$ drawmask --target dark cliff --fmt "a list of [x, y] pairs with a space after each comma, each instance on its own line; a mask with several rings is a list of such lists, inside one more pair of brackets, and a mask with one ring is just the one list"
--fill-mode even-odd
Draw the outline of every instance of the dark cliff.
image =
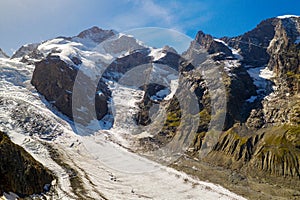
[[8, 136], [4, 133], [0, 132], [0, 196], [5, 192], [7, 193], [12, 192], [20, 196], [26, 196], [34, 194], [39, 194], [45, 192], [46, 187], [45, 186], [46, 184], [51, 185], [52, 179], [53, 181], [55, 177], [49, 170], [44, 167], [38, 162], [28, 153], [24, 149], [17, 145], [11, 142]]

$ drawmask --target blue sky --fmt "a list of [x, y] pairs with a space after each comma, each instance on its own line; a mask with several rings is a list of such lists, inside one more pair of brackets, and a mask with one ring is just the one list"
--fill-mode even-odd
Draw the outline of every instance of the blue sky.
[[83, 30], [95, 25], [105, 29], [114, 29], [120, 32], [136, 28], [150, 27], [171, 28], [188, 35], [193, 38], [199, 29], [216, 37], [227, 36], [233, 36], [241, 34], [255, 27], [261, 20], [280, 15], [289, 14], [300, 15], [300, 0], [294, 0], [282, 1], [272, 0], [220, 0], [216, 1], [208, 0], [176, 0], [172, 1], [162, 0], [0, 0], [0, 47], [10, 54], [17, 49], [23, 44], [41, 41], [59, 36], [71, 36], [76, 35]]

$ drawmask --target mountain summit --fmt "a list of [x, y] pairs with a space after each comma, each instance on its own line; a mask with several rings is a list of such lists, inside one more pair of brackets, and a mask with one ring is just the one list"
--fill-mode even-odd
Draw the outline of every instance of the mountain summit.
[[100, 43], [112, 36], [118, 33], [112, 30], [105, 30], [101, 29], [98, 27], [95, 26], [91, 28], [83, 31], [77, 35], [78, 38], [87, 39], [89, 39], [95, 42], [96, 43]]

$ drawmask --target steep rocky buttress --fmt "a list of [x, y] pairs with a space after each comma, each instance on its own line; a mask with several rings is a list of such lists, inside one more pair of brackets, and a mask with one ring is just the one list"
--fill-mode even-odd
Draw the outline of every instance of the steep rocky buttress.
[[[240, 171], [248, 176], [254, 176], [287, 177], [299, 182], [300, 174], [300, 148], [299, 132], [300, 128], [300, 101], [299, 90], [300, 48], [298, 40], [300, 36], [300, 17], [295, 17], [279, 18], [267, 19], [261, 23], [254, 29], [241, 36], [232, 38], [223, 38], [221, 39], [238, 52], [243, 57], [238, 67], [230, 70], [225, 79], [230, 83], [226, 85], [228, 93], [228, 101], [226, 121], [224, 128], [224, 132], [220, 137], [218, 142], [204, 160], [212, 164]], [[195, 150], [199, 149], [202, 144], [200, 140], [204, 138], [203, 134], [199, 134], [203, 136], [197, 138], [195, 142], [196, 146]], [[202, 41], [202, 44], [208, 44]]]
[[4, 191], [7, 193], [12, 192], [20, 196], [20, 197], [43, 193], [47, 187], [44, 187], [48, 184], [50, 186], [53, 179], [55, 179], [54, 175], [47, 169], [38, 162], [28, 153], [24, 149], [17, 145], [11, 142], [8, 136], [4, 133], [0, 131], [0, 178], [0, 195], [2, 196]]

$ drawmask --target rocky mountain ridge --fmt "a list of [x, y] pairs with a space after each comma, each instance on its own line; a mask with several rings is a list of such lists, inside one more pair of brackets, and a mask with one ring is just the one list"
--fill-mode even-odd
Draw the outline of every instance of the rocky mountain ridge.
[[[261, 23], [253, 30], [241, 36], [230, 38], [222, 38], [223, 41], [237, 50], [243, 58], [240, 62], [240, 66], [231, 71], [234, 76], [242, 77], [239, 73], [243, 74], [248, 71], [249, 76], [241, 79], [230, 76], [231, 82], [229, 86], [228, 102], [233, 101], [227, 105], [227, 119], [233, 122], [229, 127], [224, 126], [224, 130], [230, 129], [222, 134], [218, 142], [206, 159], [211, 163], [237, 170], [242, 170], [248, 166], [251, 166], [245, 174], [252, 174], [250, 172], [265, 174], [276, 176], [293, 177], [298, 181], [300, 176], [299, 159], [299, 107], [300, 103], [298, 86], [299, 82], [298, 76], [299, 74], [299, 55], [300, 47], [297, 39], [300, 34], [299, 28], [300, 24], [300, 17], [290, 17], [286, 18], [274, 18], [266, 20]], [[242, 118], [237, 118], [239, 112]], [[231, 112], [233, 117], [233, 121], [230, 118]], [[244, 89], [240, 86], [245, 85]], [[251, 87], [257, 90], [250, 89]]]

